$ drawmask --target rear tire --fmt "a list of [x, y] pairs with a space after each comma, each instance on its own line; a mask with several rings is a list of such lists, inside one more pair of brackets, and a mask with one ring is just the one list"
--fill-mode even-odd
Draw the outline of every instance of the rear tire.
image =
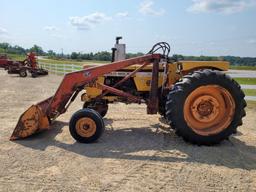
[[236, 132], [238, 126], [242, 125], [242, 119], [245, 115], [245, 111], [246, 103], [244, 99], [245, 96], [241, 89], [240, 85], [228, 76], [220, 71], [214, 71], [206, 69], [204, 70], [196, 71], [183, 77], [182, 81], [175, 84], [173, 88], [169, 93], [167, 97], [166, 108], [166, 117], [169, 123], [175, 130], [177, 135], [181, 136], [184, 140], [194, 144], [203, 145], [212, 145], [217, 144], [224, 140], [229, 138], [229, 136]]
[[104, 132], [105, 126], [102, 118], [96, 111], [89, 109], [84, 109], [77, 111], [72, 117], [69, 123], [69, 130], [72, 137], [77, 141], [81, 143], [90, 143], [94, 142], [99, 139], [99, 138], [102, 134]]

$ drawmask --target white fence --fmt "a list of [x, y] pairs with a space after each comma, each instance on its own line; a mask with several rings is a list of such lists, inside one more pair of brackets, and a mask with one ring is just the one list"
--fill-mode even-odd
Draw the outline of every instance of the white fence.
[[39, 67], [46, 69], [51, 73], [59, 75], [63, 75], [67, 73], [73, 72], [74, 71], [78, 71], [82, 69], [82, 66], [73, 64], [56, 64], [50, 63], [40, 62], [38, 63]]

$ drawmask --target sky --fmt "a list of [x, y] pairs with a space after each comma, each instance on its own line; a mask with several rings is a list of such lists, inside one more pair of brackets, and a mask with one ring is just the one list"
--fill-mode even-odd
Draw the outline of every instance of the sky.
[[83, 52], [111, 51], [116, 36], [123, 36], [122, 42], [127, 44], [127, 52], [142, 52], [146, 53], [156, 43], [160, 41], [168, 42], [171, 45], [173, 54], [221, 56], [227, 55], [256, 57], [256, 0], [118, 0], [21, 0], [1, 0], [0, 13], [0, 42], [7, 42], [13, 45], [19, 45], [25, 48], [29, 48], [36, 44], [40, 46], [45, 50], [53, 50], [60, 53], [62, 49], [66, 53], [71, 53], [72, 51]]

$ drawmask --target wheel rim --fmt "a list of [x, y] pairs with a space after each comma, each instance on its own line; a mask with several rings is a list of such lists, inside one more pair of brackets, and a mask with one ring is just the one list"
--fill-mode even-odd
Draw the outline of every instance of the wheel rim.
[[25, 76], [25, 72], [23, 70], [21, 73], [21, 76]]
[[86, 138], [93, 136], [95, 134], [96, 130], [96, 125], [95, 121], [90, 118], [86, 117], [79, 119], [76, 124], [76, 131], [79, 135], [83, 137], [88, 137]]
[[184, 117], [189, 127], [195, 132], [200, 135], [206, 136], [209, 135], [218, 134], [229, 126], [233, 118], [235, 111], [235, 104], [234, 100], [229, 91], [222, 87], [215, 85], [209, 85], [205, 86], [202, 86], [194, 90], [186, 99], [184, 106]]

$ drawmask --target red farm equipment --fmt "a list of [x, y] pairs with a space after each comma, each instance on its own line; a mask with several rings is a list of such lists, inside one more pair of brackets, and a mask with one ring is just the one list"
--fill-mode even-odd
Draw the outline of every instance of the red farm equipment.
[[35, 53], [31, 52], [29, 54], [28, 52], [26, 59], [22, 61], [15, 61], [8, 59], [6, 55], [0, 56], [0, 67], [5, 69], [6, 71], [7, 69], [8, 74], [19, 74], [21, 78], [22, 77], [26, 77], [27, 76], [27, 72], [31, 73], [32, 78], [33, 77], [37, 77], [41, 75], [48, 75], [48, 71], [44, 69], [38, 67]]

